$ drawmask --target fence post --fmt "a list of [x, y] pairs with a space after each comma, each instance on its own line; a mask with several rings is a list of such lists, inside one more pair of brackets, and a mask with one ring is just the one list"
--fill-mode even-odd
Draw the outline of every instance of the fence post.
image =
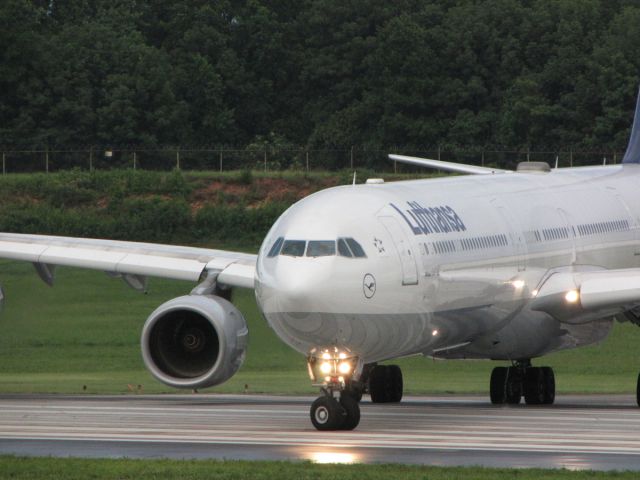
[[309, 152], [307, 149], [306, 154], [306, 171], [309, 172]]
[[6, 175], [6, 154], [7, 153], [3, 152], [2, 157], [2, 170], [3, 176]]
[[221, 174], [223, 170], [223, 153], [222, 148], [219, 153], [219, 168]]
[[180, 170], [180, 148], [178, 147], [176, 151], [176, 169], [179, 170]]
[[45, 152], [45, 170], [48, 175], [49, 172], [49, 155], [48, 146]]
[[441, 160], [441, 147], [442, 146], [438, 145], [437, 154], [438, 160]]
[[266, 173], [267, 169], [267, 150], [265, 147], [264, 154], [264, 170]]
[[134, 151], [133, 154], [133, 169], [136, 170], [137, 168], [137, 158], [136, 151]]
[[93, 149], [94, 148], [90, 147], [89, 158], [89, 169], [91, 173], [93, 170]]
[[350, 154], [350, 162], [351, 170], [355, 169], [354, 168], [354, 147], [352, 144]]
[[573, 167], [573, 151], [574, 150], [570, 149], [570, 167]]
[[484, 168], [485, 162], [485, 153], [483, 149], [481, 157], [481, 166], [483, 166]]

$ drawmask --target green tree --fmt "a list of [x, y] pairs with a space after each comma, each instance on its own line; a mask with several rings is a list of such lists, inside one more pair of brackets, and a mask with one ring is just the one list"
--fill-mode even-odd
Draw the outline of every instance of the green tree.
[[43, 8], [28, 0], [5, 0], [0, 5], [0, 143], [21, 144], [46, 143], [47, 139], [42, 122], [50, 105], [50, 97], [47, 90], [46, 79], [47, 72], [43, 69], [43, 60], [46, 56], [47, 50], [46, 40], [49, 27], [49, 20]]

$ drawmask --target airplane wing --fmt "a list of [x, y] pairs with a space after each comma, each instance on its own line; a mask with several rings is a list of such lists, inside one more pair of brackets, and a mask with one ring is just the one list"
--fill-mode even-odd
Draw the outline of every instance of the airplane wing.
[[545, 280], [535, 293], [530, 305], [531, 309], [545, 312], [562, 322], [578, 324], [584, 323], [610, 315], [614, 315], [627, 312], [640, 305], [640, 269], [634, 268], [613, 270], [598, 270], [582, 272], [562, 272], [554, 273]]
[[[468, 294], [488, 295], [494, 298], [508, 298], [519, 291], [531, 298], [528, 304], [529, 310], [545, 312], [560, 322], [571, 324], [582, 324], [623, 313], [632, 322], [640, 322], [640, 269], [634, 268], [612, 270], [594, 269], [583, 271], [570, 271], [565, 269], [552, 272], [538, 285], [527, 285], [526, 282], [516, 277], [510, 277], [512, 273], [511, 269], [490, 268], [492, 269], [476, 268], [440, 272], [441, 281], [464, 282]], [[474, 285], [479, 286], [474, 291]]]
[[54, 279], [55, 266], [69, 266], [101, 270], [113, 276], [122, 276], [131, 287], [141, 290], [146, 286], [146, 276], [152, 276], [180, 280], [199, 281], [210, 273], [217, 274], [217, 283], [229, 287], [253, 288], [254, 284], [255, 267], [257, 256], [252, 254], [200, 248], [121, 241], [4, 233], [0, 233], [0, 258], [32, 262], [41, 278], [51, 286]]
[[457, 163], [443, 161], [395, 154], [389, 154], [388, 156], [391, 160], [409, 164], [417, 165], [423, 167], [468, 174], [487, 174], [510, 173], [513, 171], [494, 168]]

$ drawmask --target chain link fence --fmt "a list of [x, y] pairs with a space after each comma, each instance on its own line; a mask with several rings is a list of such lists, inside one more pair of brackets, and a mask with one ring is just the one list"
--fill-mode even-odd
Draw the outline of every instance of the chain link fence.
[[542, 161], [554, 166], [564, 167], [619, 163], [625, 152], [605, 149], [583, 150], [568, 148], [544, 151], [505, 149], [481, 147], [440, 146], [432, 147], [392, 147], [382, 150], [365, 148], [356, 146], [338, 149], [310, 149], [288, 146], [284, 147], [270, 146], [263, 148], [198, 148], [173, 146], [153, 149], [132, 147], [120, 148], [88, 147], [84, 148], [16, 149], [0, 147], [2, 162], [2, 174], [17, 173], [50, 172], [73, 169], [92, 170], [126, 169], [203, 171], [253, 170], [273, 171], [294, 170], [301, 171], [322, 170], [367, 169], [382, 173], [420, 171], [419, 167], [393, 162], [386, 157], [390, 153], [396, 153], [434, 159], [507, 169], [514, 169], [520, 161]]

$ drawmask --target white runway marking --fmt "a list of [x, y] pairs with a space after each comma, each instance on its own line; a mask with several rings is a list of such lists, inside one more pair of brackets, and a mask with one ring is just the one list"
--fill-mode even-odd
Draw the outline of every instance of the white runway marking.
[[[591, 456], [605, 456], [612, 465], [617, 465], [615, 458], [626, 456], [619, 468], [640, 468], [640, 409], [634, 407], [634, 397], [570, 397], [551, 407], [494, 407], [481, 397], [451, 399], [433, 398], [412, 399], [399, 405], [378, 405], [362, 402], [362, 424], [353, 432], [317, 432], [310, 424], [308, 411], [312, 398], [209, 395], [188, 396], [67, 397], [47, 396], [0, 396], [0, 453], [15, 453], [15, 442], [24, 442], [24, 450], [17, 453], [52, 454], [43, 445], [55, 450], [61, 442], [76, 442], [70, 455], [83, 456], [82, 444], [98, 443], [111, 445], [116, 453], [120, 445], [138, 445], [153, 453], [140, 456], [172, 456], [170, 445], [212, 446], [218, 448], [233, 446], [239, 457], [306, 459], [330, 458], [323, 449], [331, 449], [337, 461], [342, 456], [353, 461], [407, 461], [411, 463], [434, 463], [445, 454], [448, 464], [469, 464], [465, 452], [477, 452], [478, 463], [485, 464], [483, 458], [493, 459], [487, 463], [496, 466], [562, 466], [570, 468], [598, 468], [598, 464], [590, 461]], [[29, 441], [39, 446], [32, 453], [28, 449]], [[518, 456], [510, 461], [507, 453]], [[209, 456], [218, 456], [213, 448]], [[223, 456], [230, 459], [228, 448]], [[245, 454], [239, 446], [246, 446]]]

